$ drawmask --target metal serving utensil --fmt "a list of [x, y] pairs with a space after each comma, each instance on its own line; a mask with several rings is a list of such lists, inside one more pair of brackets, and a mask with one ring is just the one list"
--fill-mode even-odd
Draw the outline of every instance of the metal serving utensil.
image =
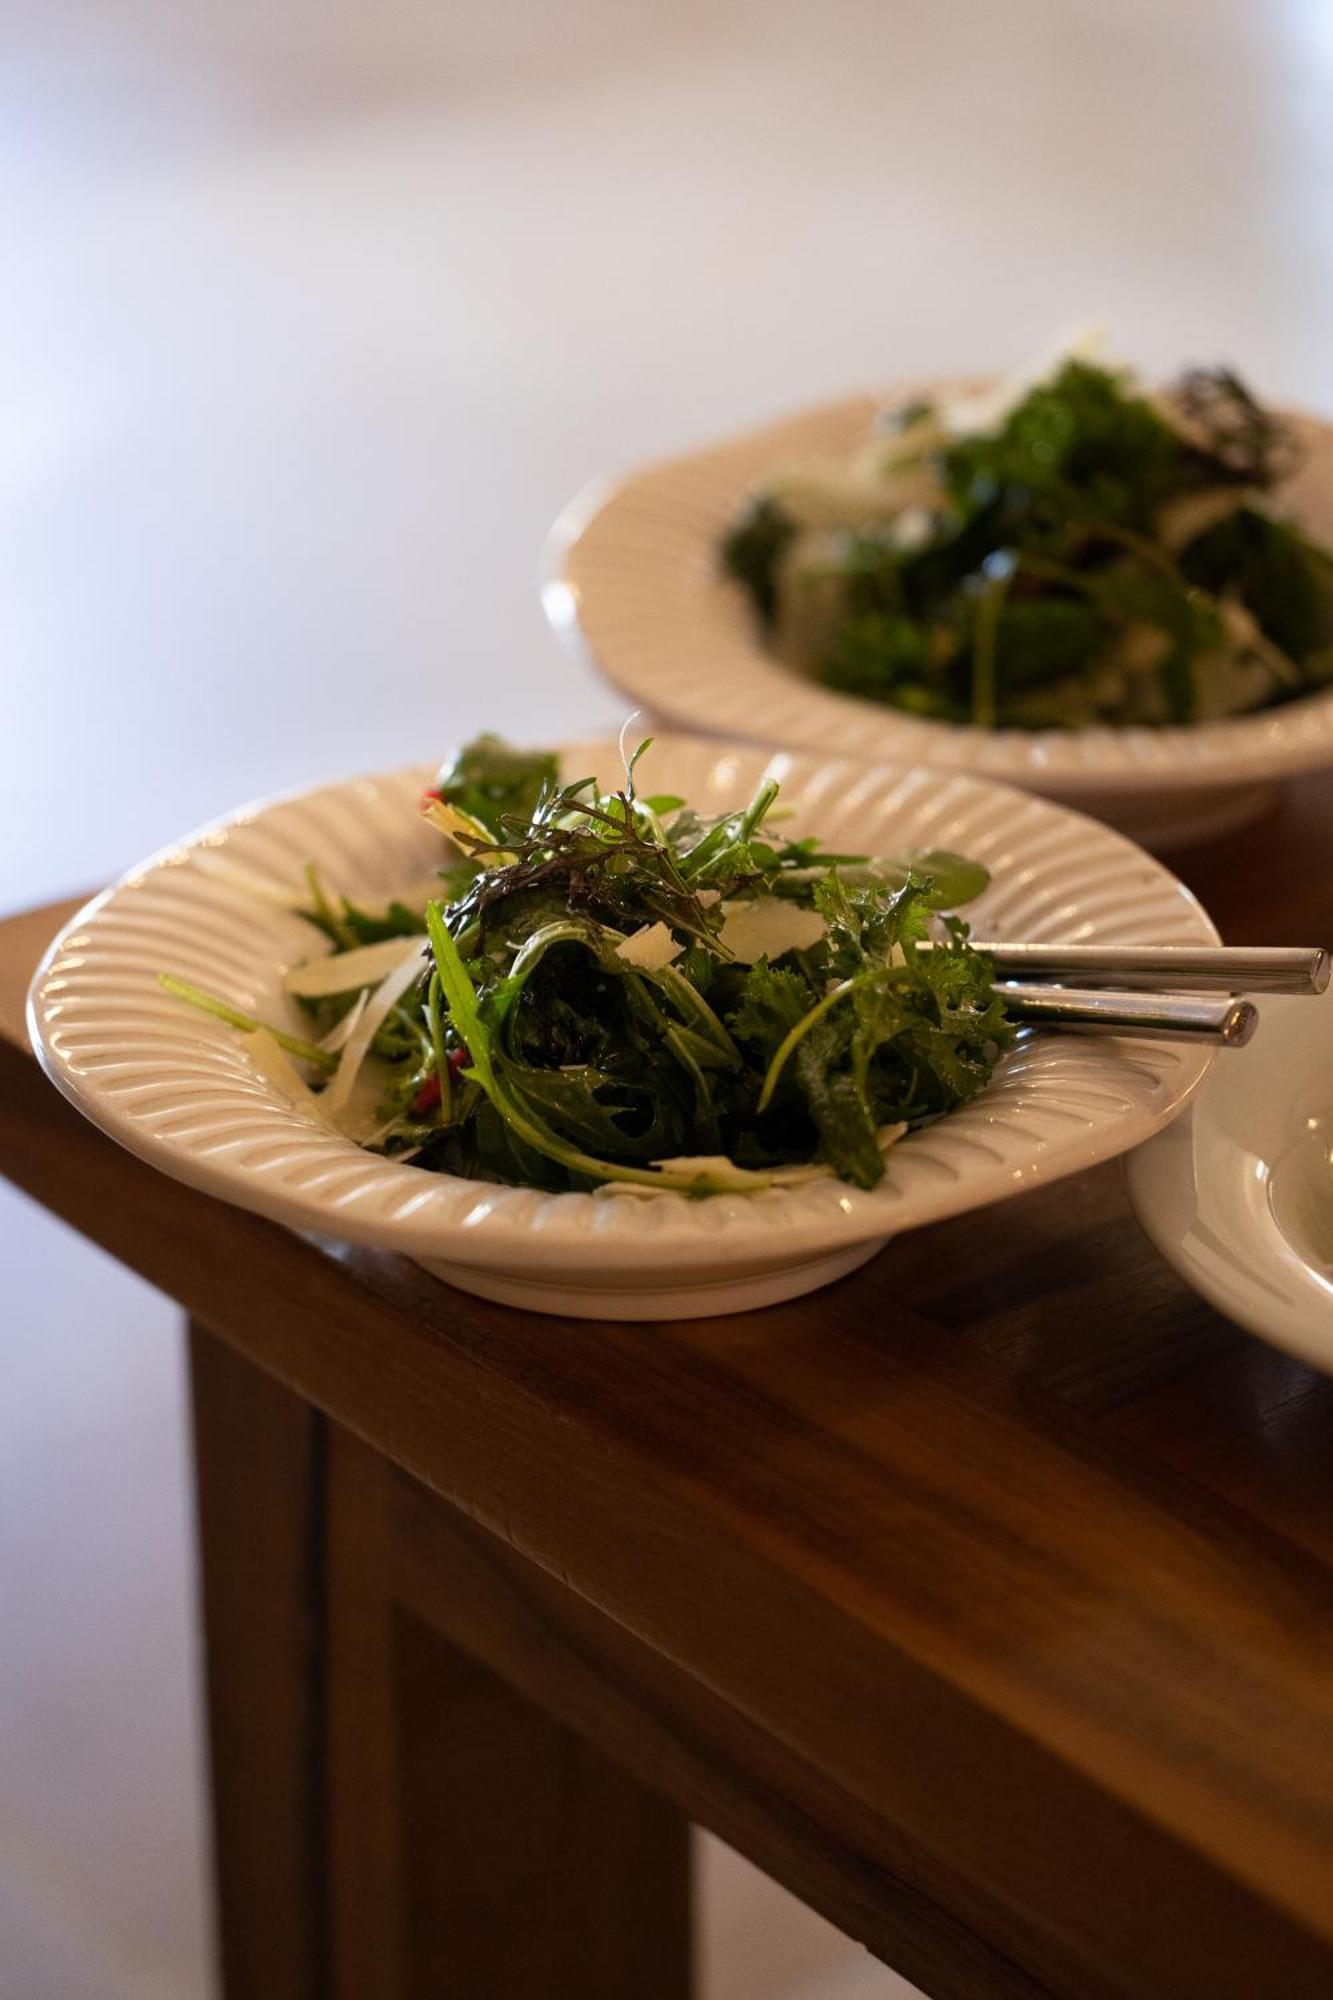
[[1037, 984], [1006, 983], [998, 990], [1009, 1018], [1027, 1026], [1142, 1037], [1214, 1042], [1227, 1047], [1241, 1047], [1250, 1040], [1260, 1020], [1257, 1008], [1249, 1000], [1174, 993], [1140, 995]]
[[974, 939], [975, 948], [991, 957], [1000, 980], [1075, 982], [1079, 987], [1109, 987], [1166, 992], [1204, 988], [1239, 994], [1263, 992], [1318, 995], [1329, 986], [1331, 952], [1324, 948], [1097, 945], [1088, 944], [987, 942]]

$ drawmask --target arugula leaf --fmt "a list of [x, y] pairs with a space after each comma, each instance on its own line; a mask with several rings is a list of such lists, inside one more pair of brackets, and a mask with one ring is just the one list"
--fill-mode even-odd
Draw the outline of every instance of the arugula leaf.
[[484, 734], [463, 747], [440, 772], [435, 787], [442, 801], [463, 811], [498, 836], [507, 817], [529, 822], [544, 794], [558, 786], [558, 760], [552, 752], [517, 750], [493, 734]]
[[853, 1071], [843, 1063], [849, 1042], [844, 1018], [824, 1016], [803, 1040], [795, 1058], [799, 1080], [819, 1137], [820, 1154], [841, 1177], [863, 1188], [873, 1188], [883, 1176], [886, 1167], [877, 1139], [877, 1123], [864, 1090]]

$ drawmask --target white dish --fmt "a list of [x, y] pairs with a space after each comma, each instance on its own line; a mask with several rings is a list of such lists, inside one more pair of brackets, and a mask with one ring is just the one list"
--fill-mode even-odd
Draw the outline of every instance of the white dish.
[[1261, 1029], [1243, 1062], [1218, 1064], [1185, 1116], [1126, 1163], [1129, 1193], [1140, 1222], [1164, 1257], [1206, 1299], [1234, 1321], [1325, 1371], [1333, 1372], [1333, 994], [1333, 988], [1319, 999], [1264, 999]]
[[[198, 850], [213, 851], [280, 886], [297, 882], [308, 859], [352, 897], [383, 897], [425, 876], [439, 861], [439, 842], [415, 810], [427, 772], [417, 770], [349, 782], [248, 808], [154, 857], [90, 904], [56, 939], [32, 986], [29, 1015], [35, 1047], [52, 1080], [95, 1124], [176, 1178], [294, 1226], [406, 1253], [463, 1288], [546, 1312], [629, 1318], [678, 1317], [744, 1309], [798, 1294], [854, 1268], [897, 1232], [1003, 1198], [1134, 1146], [1173, 1117], [1207, 1069], [1211, 1054], [1200, 1046], [1054, 1035], [1030, 1040], [1008, 1056], [984, 1098], [900, 1143], [882, 1186], [868, 1193], [833, 1180], [745, 1197], [555, 1195], [438, 1175], [372, 1155], [304, 1118], [252, 1066], [243, 1036], [178, 1004], [155, 985], [158, 971], [172, 971], [275, 1023], [289, 1017], [282, 968], [310, 952], [309, 926], [194, 864]], [[1046, 802], [972, 777], [823, 760], [667, 736], [647, 756], [649, 786], [668, 786], [711, 812], [742, 804], [766, 772], [780, 779], [795, 831], [818, 831], [839, 847], [883, 852], [943, 844], [978, 858], [995, 877], [974, 917], [993, 936], [1135, 942], [1216, 941], [1201, 906], [1163, 867], [1105, 827]], [[561, 758], [566, 773], [616, 780], [621, 768], [616, 744], [572, 746]]]
[[[823, 754], [881, 758], [982, 773], [1082, 807], [1155, 846], [1178, 844], [1243, 824], [1270, 803], [1277, 781], [1296, 773], [1333, 766], [1333, 690], [1259, 714], [1187, 727], [1095, 727], [1064, 731], [991, 731], [927, 720], [827, 688], [783, 665], [766, 648], [745, 595], [718, 572], [718, 540], [746, 494], [778, 463], [813, 453], [846, 451], [865, 440], [876, 409], [922, 391], [919, 384], [884, 397], [862, 396], [823, 406], [587, 491], [554, 525], [542, 559], [543, 599], [549, 620], [560, 635], [580, 646], [616, 686], [673, 725], [801, 746]], [[1333, 544], [1333, 426], [1292, 413], [1303, 450], [1302, 466], [1278, 498], [1322, 541]], [[937, 383], [924, 388], [945, 395], [978, 384]]]

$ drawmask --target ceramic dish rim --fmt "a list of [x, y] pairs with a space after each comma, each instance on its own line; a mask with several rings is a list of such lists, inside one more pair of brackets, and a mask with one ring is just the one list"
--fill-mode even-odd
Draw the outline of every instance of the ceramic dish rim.
[[[436, 1217], [424, 1228], [418, 1219], [433, 1190], [418, 1188], [423, 1200], [406, 1218], [362, 1217], [353, 1205], [343, 1211], [315, 1194], [271, 1185], [261, 1174], [191, 1153], [142, 1124], [98, 1089], [73, 1076], [48, 1042], [42, 1005], [46, 983], [65, 949], [117, 899], [198, 845], [279, 808], [299, 805], [360, 784], [419, 783], [430, 767], [413, 765], [269, 794], [216, 817], [130, 868], [71, 916], [48, 946], [30, 984], [26, 1012], [31, 1041], [44, 1072], [66, 1098], [121, 1145], [175, 1178], [295, 1227], [439, 1261], [478, 1262], [479, 1236], [505, 1237], [507, 1257], [516, 1271], [542, 1271], [554, 1246], [595, 1242], [609, 1272], [626, 1265], [616, 1254], [631, 1237], [586, 1228], [530, 1227], [518, 1216], [494, 1211], [495, 1197], [527, 1196], [569, 1216], [612, 1207], [640, 1215], [653, 1208], [666, 1219], [651, 1226], [646, 1237], [652, 1255], [677, 1248], [717, 1252], [724, 1263], [780, 1247], [784, 1261], [882, 1239], [1063, 1177], [1139, 1144], [1177, 1116], [1207, 1072], [1212, 1052], [1199, 1050], [1193, 1077], [1164, 1091], [1171, 1101], [1159, 1107], [1133, 1105], [1095, 1132], [1082, 1131], [1058, 1144], [1017, 1183], [959, 1202], [944, 1188], [936, 1201], [914, 1197], [910, 1218], [900, 1218], [891, 1185], [867, 1193], [833, 1180], [783, 1192], [780, 1206], [771, 1197], [722, 1195], [695, 1202], [666, 1191], [645, 1202], [632, 1198], [495, 1187], [449, 1175], [430, 1175], [432, 1186], [467, 1194], [489, 1227]], [[1201, 938], [1217, 939], [1203, 904], [1167, 868], [1123, 836], [1067, 806], [1028, 795], [987, 776], [930, 770], [927, 779], [1007, 795], [1018, 809], [1075, 821], [1159, 874], [1191, 915]], [[879, 774], [885, 786], [908, 775], [908, 767], [786, 753], [797, 764], [846, 766], [864, 778]], [[729, 755], [763, 755], [755, 743], [721, 743], [693, 736], [683, 739], [720, 760]], [[387, 1174], [413, 1175], [411, 1167], [375, 1157], [347, 1141], [336, 1141], [343, 1153]], [[597, 738], [561, 746], [561, 750], [609, 749], [609, 739]], [[810, 1196], [824, 1189], [825, 1205], [813, 1209]]]

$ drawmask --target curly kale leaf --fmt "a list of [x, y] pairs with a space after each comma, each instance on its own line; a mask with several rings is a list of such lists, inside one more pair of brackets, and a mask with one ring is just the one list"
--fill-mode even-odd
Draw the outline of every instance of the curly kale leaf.
[[848, 981], [845, 1002], [828, 1008], [798, 1043], [794, 1065], [797, 1081], [819, 1136], [819, 1152], [841, 1177], [866, 1188], [876, 1185], [886, 1169], [878, 1137], [881, 1127], [932, 1117], [972, 1100], [988, 1083], [998, 1052], [1013, 1040], [985, 962], [955, 936], [949, 948], [918, 952], [908, 944], [903, 967], [870, 964]]
[[820, 661], [820, 677], [829, 685], [844, 692], [876, 699], [889, 699], [918, 713], [947, 716], [953, 707], [946, 686], [935, 686], [928, 631], [919, 621], [900, 613], [878, 609], [851, 612], [840, 620]]
[[933, 902], [933, 884], [929, 878], [912, 874], [899, 886], [870, 881], [850, 886], [835, 869], [815, 888], [814, 904], [828, 925], [827, 949], [829, 973], [836, 979], [852, 978], [870, 963], [885, 964], [896, 949], [926, 939]]
[[943, 452], [943, 469], [948, 486], [964, 522], [983, 515], [993, 526], [997, 545], [1041, 543], [1073, 522], [1104, 521], [1144, 533], [1151, 532], [1156, 507], [1181, 484], [1181, 447], [1174, 433], [1147, 400], [1128, 391], [1114, 372], [1071, 360], [1049, 381], [1036, 386], [993, 433], [960, 439]]
[[930, 940], [931, 884], [914, 878], [898, 888], [875, 883], [849, 887], [833, 870], [814, 892], [829, 933], [807, 968], [753, 967], [728, 1024], [748, 1053], [767, 1063], [757, 1110], [766, 1118], [804, 1112], [815, 1129], [819, 1153], [842, 1177], [869, 1188], [884, 1172], [880, 1128], [930, 1117], [971, 1099], [987, 1084], [998, 1052], [1013, 1039], [986, 960], [968, 945], [965, 925], [948, 918], [943, 936]]
[[1291, 427], [1261, 405], [1236, 373], [1226, 368], [1197, 368], [1187, 371], [1173, 387], [1170, 399], [1201, 441], [1201, 470], [1210, 482], [1222, 479], [1267, 489], [1292, 473], [1300, 455]]
[[738, 1004], [727, 1015], [727, 1025], [735, 1040], [745, 1046], [765, 1068], [785, 1037], [803, 1019], [817, 995], [806, 977], [791, 969], [772, 967], [766, 959], [761, 959], [747, 970]]
[[796, 523], [774, 500], [764, 497], [755, 501], [725, 537], [720, 552], [725, 573], [748, 589], [761, 620], [768, 626], [774, 622], [777, 609], [777, 575], [781, 561], [797, 532]]
[[997, 685], [1005, 692], [1022, 690], [1071, 676], [1088, 665], [1108, 636], [1108, 619], [1096, 606], [1073, 596], [1051, 596], [1007, 600], [998, 616], [995, 641]]
[[1181, 569], [1191, 582], [1216, 594], [1232, 588], [1265, 633], [1297, 666], [1321, 668], [1318, 656], [1333, 645], [1333, 557], [1307, 540], [1293, 525], [1273, 519], [1254, 507], [1242, 507], [1192, 541], [1180, 556]]

